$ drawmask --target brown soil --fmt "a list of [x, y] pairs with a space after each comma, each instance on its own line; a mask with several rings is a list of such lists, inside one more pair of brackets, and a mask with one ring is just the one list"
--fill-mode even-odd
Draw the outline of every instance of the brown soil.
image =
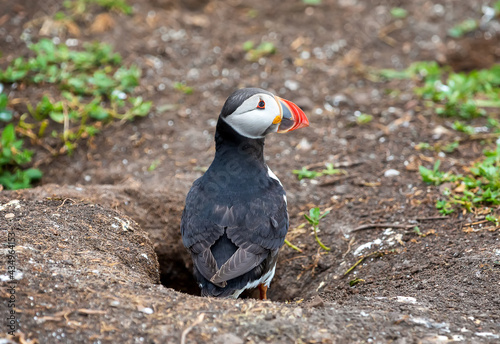
[[[110, 125], [91, 141], [82, 142], [74, 155], [54, 158], [40, 148], [34, 148], [44, 176], [41, 186], [29, 191], [0, 193], [0, 233], [16, 232], [19, 278], [16, 296], [20, 333], [14, 340], [23, 344], [35, 339], [40, 343], [179, 343], [184, 332], [187, 342], [247, 343], [354, 342], [392, 343], [498, 342], [500, 338], [500, 230], [478, 223], [481, 214], [454, 214], [441, 219], [434, 206], [440, 189], [423, 184], [418, 173], [418, 165], [431, 166], [439, 156], [414, 150], [418, 142], [452, 142], [459, 134], [451, 129], [450, 120], [437, 117], [412, 93], [413, 81], [374, 82], [366, 78], [369, 68], [404, 68], [414, 61], [431, 60], [452, 64], [456, 71], [484, 67], [500, 61], [498, 21], [457, 41], [446, 36], [448, 28], [482, 10], [480, 3], [450, 1], [374, 1], [324, 0], [321, 6], [308, 7], [301, 1], [201, 1], [135, 0], [132, 17], [113, 13], [114, 25], [102, 33], [89, 32], [93, 14], [80, 22], [80, 42], [97, 40], [109, 43], [130, 63], [141, 65], [144, 77], [139, 93], [159, 107], [170, 105], [171, 109], [125, 125]], [[226, 97], [236, 88], [245, 86], [263, 87], [301, 105], [309, 115], [311, 127], [284, 135], [270, 136], [266, 142], [266, 159], [287, 190], [291, 226], [288, 239], [302, 249], [301, 253], [284, 246], [269, 294], [271, 301], [204, 299], [194, 296], [198, 291], [191, 274], [190, 258], [180, 242], [179, 224], [184, 198], [191, 184], [212, 161], [214, 122]], [[1, 66], [28, 50], [20, 38], [23, 30], [37, 40], [46, 18], [62, 8], [58, 3], [21, 1], [0, 1], [5, 10], [0, 31]], [[465, 140], [458, 150], [441, 158], [443, 168], [457, 171], [479, 157], [484, 146], [480, 140]], [[241, 45], [248, 40], [274, 42], [278, 53], [255, 63], [247, 62]], [[321, 252], [302, 215], [314, 205], [332, 212], [321, 221], [319, 237], [332, 251]], [[322, 169], [326, 161], [344, 169], [348, 174], [298, 181], [292, 170], [307, 166]], [[11, 98], [33, 99], [52, 90], [5, 86]], [[388, 12], [395, 6], [403, 6], [410, 14], [405, 20], [394, 20]], [[365, 125], [355, 125], [355, 111], [374, 115], [374, 121]], [[179, 80], [194, 88], [193, 95], [184, 95], [172, 87]], [[63, 30], [57, 33], [62, 40], [75, 37]], [[386, 178], [385, 171], [396, 169], [399, 175]], [[366, 257], [350, 274], [344, 273], [362, 258]], [[26, 107], [22, 102], [13, 108], [20, 114]], [[161, 163], [152, 172], [148, 169], [155, 159]], [[1, 297], [6, 300], [11, 295], [2, 287]], [[0, 276], [6, 276], [7, 265], [0, 266]], [[0, 307], [2, 318], [8, 312], [5, 306]], [[370, 223], [378, 226], [359, 230]], [[413, 232], [416, 225], [424, 235]]]

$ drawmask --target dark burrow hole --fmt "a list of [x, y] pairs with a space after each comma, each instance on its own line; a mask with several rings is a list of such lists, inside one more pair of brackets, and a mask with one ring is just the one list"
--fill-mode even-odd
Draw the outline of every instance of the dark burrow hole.
[[158, 255], [158, 259], [160, 266], [160, 281], [163, 286], [173, 289], [177, 291], [192, 295], [200, 296], [200, 290], [191, 270], [187, 267], [182, 259], [173, 259], [173, 256]]
[[[160, 283], [164, 286], [175, 290], [184, 293], [197, 296], [200, 296], [200, 290], [194, 277], [191, 268], [186, 266], [182, 258], [178, 258], [176, 259], [169, 255], [162, 255], [158, 254], [158, 259], [160, 266]], [[276, 282], [277, 278], [275, 277], [268, 292], [268, 299], [275, 300], [281, 299], [273, 294], [279, 294], [279, 288]], [[247, 290], [241, 294], [239, 298], [250, 298], [259, 299], [259, 291], [255, 289], [253, 290]]]

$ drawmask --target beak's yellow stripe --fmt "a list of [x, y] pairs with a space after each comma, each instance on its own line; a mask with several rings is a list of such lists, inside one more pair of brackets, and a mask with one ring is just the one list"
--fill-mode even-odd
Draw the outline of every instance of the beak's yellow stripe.
[[272, 123], [275, 124], [277, 124], [281, 122], [281, 115], [280, 117], [279, 115], [275, 117]]

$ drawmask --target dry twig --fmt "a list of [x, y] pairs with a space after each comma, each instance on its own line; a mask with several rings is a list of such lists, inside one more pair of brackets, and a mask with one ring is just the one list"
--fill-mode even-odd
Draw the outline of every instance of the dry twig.
[[435, 216], [431, 217], [418, 217], [414, 219], [417, 221], [425, 221], [436, 220], [440, 220], [449, 219], [449, 217], [447, 216]]
[[374, 228], [395, 228], [408, 229], [414, 227], [414, 225], [405, 225], [386, 223], [375, 223], [371, 224], [366, 224], [359, 226], [351, 231], [352, 232], [360, 231], [362, 230]]
[[343, 274], [343, 278], [344, 277], [350, 273], [352, 271], [367, 258], [375, 256], [377, 257], [381, 257], [388, 253], [386, 252], [380, 251], [376, 251], [369, 254], [363, 256], [352, 266]]
[[203, 321], [205, 314], [206, 313], [203, 313], [199, 314], [196, 320], [182, 332], [181, 339], [181, 344], [185, 344], [186, 342], [186, 338], [188, 334], [194, 327], [195, 326], [199, 324]]

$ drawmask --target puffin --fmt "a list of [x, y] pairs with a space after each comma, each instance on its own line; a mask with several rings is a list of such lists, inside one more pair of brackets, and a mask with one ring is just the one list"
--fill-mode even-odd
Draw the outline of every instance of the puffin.
[[183, 244], [190, 252], [193, 263], [194, 275], [201, 290], [201, 296], [225, 298], [238, 298], [244, 290], [258, 288], [260, 292], [260, 299], [267, 299], [267, 290], [275, 274], [278, 252], [283, 245], [289, 226], [286, 193], [280, 181], [267, 165], [264, 158], [264, 140], [267, 135], [273, 133], [285, 133], [310, 125], [306, 115], [297, 105], [260, 88], [244, 88], [235, 91], [226, 99], [218, 118], [215, 134], [215, 155], [211, 164], [204, 174], [194, 182], [187, 196], [181, 220], [181, 232]]

